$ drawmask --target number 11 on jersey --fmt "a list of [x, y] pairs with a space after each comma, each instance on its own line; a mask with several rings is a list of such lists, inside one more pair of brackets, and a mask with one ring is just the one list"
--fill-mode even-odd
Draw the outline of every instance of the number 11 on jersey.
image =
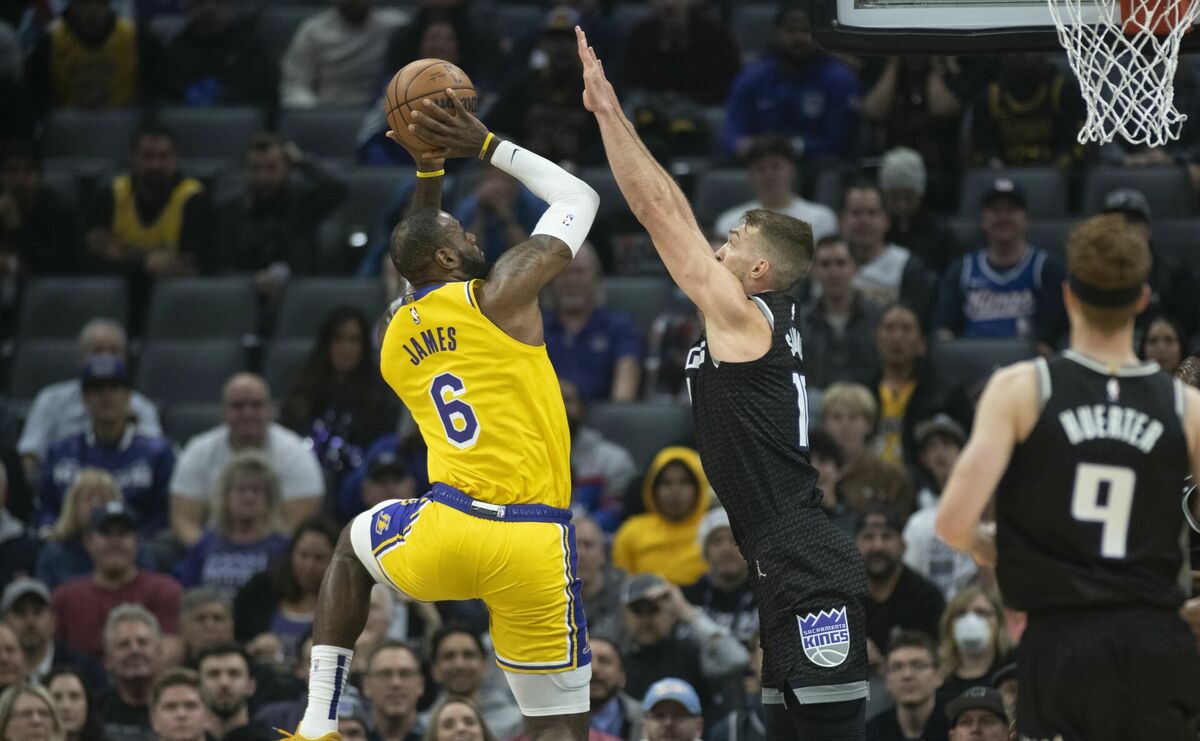
[[806, 449], [809, 447], [808, 416], [809, 418], [805, 376], [798, 372], [793, 372], [792, 379], [797, 391], [799, 438], [798, 443], [801, 448]]

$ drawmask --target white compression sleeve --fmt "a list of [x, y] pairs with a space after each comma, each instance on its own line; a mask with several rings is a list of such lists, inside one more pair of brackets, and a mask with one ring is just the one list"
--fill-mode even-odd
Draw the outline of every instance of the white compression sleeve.
[[544, 234], [558, 238], [569, 246], [573, 255], [578, 253], [594, 221], [599, 203], [599, 196], [589, 185], [541, 156], [518, 147], [508, 141], [502, 141], [494, 151], [491, 164], [519, 180], [534, 194], [548, 203], [549, 207], [531, 234]]

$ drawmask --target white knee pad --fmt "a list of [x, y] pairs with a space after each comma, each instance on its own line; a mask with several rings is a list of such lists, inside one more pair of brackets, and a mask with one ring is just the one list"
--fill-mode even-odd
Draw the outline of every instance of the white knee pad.
[[522, 673], [505, 671], [506, 678], [523, 715], [533, 717], [568, 715], [588, 712], [590, 708], [590, 697], [589, 688], [592, 672], [590, 664], [557, 673]]

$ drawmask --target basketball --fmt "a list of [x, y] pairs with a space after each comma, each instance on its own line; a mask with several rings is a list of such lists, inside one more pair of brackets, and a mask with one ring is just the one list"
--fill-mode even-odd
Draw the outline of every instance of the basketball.
[[453, 112], [453, 104], [446, 92], [447, 88], [455, 91], [466, 110], [473, 113], [476, 109], [477, 99], [475, 88], [466, 73], [454, 64], [438, 59], [428, 58], [411, 62], [396, 73], [385, 90], [385, 112], [389, 126], [396, 134], [402, 144], [411, 151], [420, 152], [432, 149], [433, 145], [409, 130], [408, 126], [413, 122], [412, 112], [423, 107], [422, 100], [428, 98], [435, 104]]

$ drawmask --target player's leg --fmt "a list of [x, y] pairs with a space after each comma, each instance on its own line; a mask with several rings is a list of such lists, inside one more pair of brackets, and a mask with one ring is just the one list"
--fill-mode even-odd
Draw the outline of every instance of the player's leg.
[[337, 731], [337, 710], [340, 696], [349, 677], [349, 669], [353, 653], [352, 648], [365, 626], [368, 616], [371, 591], [375, 581], [355, 553], [351, 536], [352, 523], [343, 530], [329, 566], [322, 580], [314, 619], [312, 656], [307, 710], [297, 732], [300, 737], [319, 740], [325, 734]]
[[775, 689], [764, 688], [762, 693], [764, 712], [765, 741], [800, 741], [797, 733], [796, 726], [791, 717], [785, 704], [782, 692]]
[[860, 699], [821, 703], [801, 703], [794, 692], [786, 692], [784, 696], [785, 705], [795, 727], [797, 736], [802, 741], [863, 741], [865, 737], [865, 719], [866, 699]]

